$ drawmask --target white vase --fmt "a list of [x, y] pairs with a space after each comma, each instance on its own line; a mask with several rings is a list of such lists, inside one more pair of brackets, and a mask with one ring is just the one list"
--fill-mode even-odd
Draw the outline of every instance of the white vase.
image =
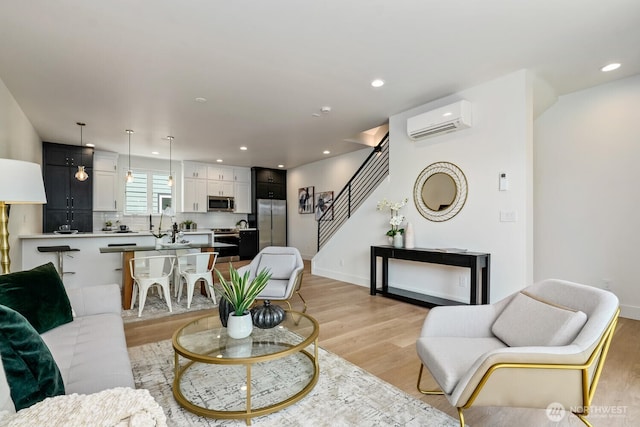
[[406, 229], [405, 227], [404, 240], [404, 247], [408, 249], [410, 249], [415, 248], [415, 244], [414, 233], [413, 227], [411, 223], [408, 223]]
[[161, 238], [156, 238], [155, 241], [155, 245], [156, 249], [157, 249], [161, 248], [163, 239]]
[[403, 235], [399, 233], [398, 233], [393, 236], [393, 246], [396, 248], [402, 248], [403, 246]]
[[251, 314], [247, 311], [244, 315], [240, 316], [236, 316], [234, 312], [230, 313], [228, 318], [227, 325], [227, 333], [229, 337], [236, 339], [240, 339], [248, 337], [251, 333], [253, 329], [253, 324]]

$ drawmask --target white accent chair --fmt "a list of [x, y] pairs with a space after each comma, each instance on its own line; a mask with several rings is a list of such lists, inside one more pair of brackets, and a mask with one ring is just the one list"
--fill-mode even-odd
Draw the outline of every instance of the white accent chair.
[[190, 307], [195, 289], [196, 282], [202, 280], [206, 282], [206, 291], [208, 296], [212, 298], [214, 304], [216, 304], [215, 294], [212, 290], [214, 282], [212, 272], [218, 256], [218, 252], [200, 252], [196, 253], [185, 254], [177, 256], [179, 277], [177, 284], [177, 301], [180, 302], [183, 286], [183, 279], [187, 287], [187, 308], [191, 308]]
[[[156, 255], [158, 256], [135, 257], [130, 260], [130, 265], [131, 275], [134, 282], [132, 294], [131, 309], [135, 306], [136, 299], [139, 293], [139, 312], [138, 317], [140, 317], [145, 304], [148, 291], [152, 287], [160, 287], [166, 303], [170, 312], [172, 312], [170, 286], [170, 279], [173, 271], [175, 260], [175, 256], [171, 255]], [[141, 267], [136, 271], [137, 266]]]
[[292, 307], [290, 301], [296, 293], [303, 302], [304, 307], [302, 313], [306, 312], [307, 306], [306, 302], [299, 292], [301, 287], [304, 267], [303, 261], [297, 248], [293, 247], [286, 247], [270, 246], [265, 248], [257, 254], [250, 264], [239, 268], [238, 271], [242, 276], [246, 271], [250, 271], [250, 281], [264, 268], [268, 268], [271, 273], [271, 278], [264, 289], [257, 297], [258, 300], [285, 301], [291, 311]]
[[[430, 310], [424, 322], [421, 334], [416, 344], [418, 355], [422, 362], [417, 385], [422, 394], [443, 394], [458, 411], [460, 423], [464, 427], [463, 410], [473, 406], [503, 406], [547, 409], [551, 404], [561, 404], [568, 411], [572, 412], [587, 425], [591, 425], [586, 419], [615, 328], [619, 312], [618, 299], [613, 293], [596, 288], [565, 281], [551, 279], [534, 284], [496, 303], [487, 305], [437, 307]], [[425, 366], [441, 389], [429, 391], [421, 388], [422, 376]]]

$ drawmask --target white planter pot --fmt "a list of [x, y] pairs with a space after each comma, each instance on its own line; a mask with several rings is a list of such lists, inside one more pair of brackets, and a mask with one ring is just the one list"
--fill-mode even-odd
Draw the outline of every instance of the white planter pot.
[[393, 236], [393, 246], [396, 248], [402, 248], [403, 246], [403, 238], [402, 234], [398, 233]]
[[251, 315], [248, 311], [247, 313], [241, 316], [236, 316], [235, 312], [229, 314], [227, 325], [227, 333], [229, 337], [236, 339], [240, 339], [248, 337], [251, 333], [253, 329], [253, 324]]

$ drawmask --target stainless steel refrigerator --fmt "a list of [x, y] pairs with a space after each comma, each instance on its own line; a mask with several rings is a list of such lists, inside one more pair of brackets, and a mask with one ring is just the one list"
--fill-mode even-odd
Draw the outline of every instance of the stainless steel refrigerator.
[[257, 199], [257, 223], [259, 239], [258, 246], [259, 251], [268, 246], [286, 246], [287, 242], [286, 200], [262, 199]]

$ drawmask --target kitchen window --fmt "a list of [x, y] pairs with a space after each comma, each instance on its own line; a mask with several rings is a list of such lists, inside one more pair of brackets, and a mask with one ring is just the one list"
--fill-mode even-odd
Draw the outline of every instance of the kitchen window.
[[158, 214], [167, 207], [172, 205], [172, 187], [168, 186], [168, 178], [169, 174], [165, 172], [154, 171], [134, 170], [133, 173], [134, 180], [130, 183], [126, 183], [125, 188], [125, 214], [135, 215], [136, 214]]

